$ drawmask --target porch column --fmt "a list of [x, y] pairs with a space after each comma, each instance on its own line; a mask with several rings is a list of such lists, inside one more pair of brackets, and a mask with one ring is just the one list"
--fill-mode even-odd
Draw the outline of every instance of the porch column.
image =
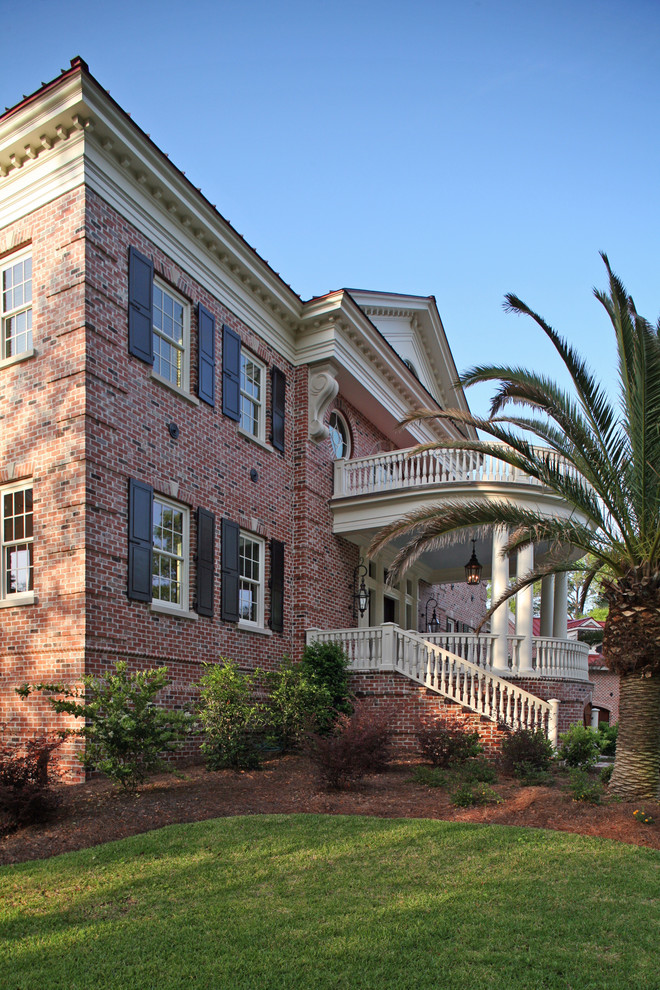
[[553, 628], [554, 600], [554, 575], [550, 575], [543, 578], [541, 584], [540, 636], [544, 637], [551, 637]]
[[554, 600], [553, 633], [553, 637], [559, 639], [567, 639], [567, 605], [568, 575], [566, 571], [555, 575]]
[[[509, 578], [509, 563], [508, 556], [502, 554], [502, 549], [508, 538], [508, 531], [506, 527], [498, 527], [493, 530], [491, 585], [492, 602], [496, 602], [507, 589]], [[495, 636], [492, 649], [492, 668], [495, 673], [508, 672], [508, 607], [505, 603], [495, 611], [491, 618], [491, 632]]]
[[[533, 621], [533, 587], [529, 586], [516, 594], [516, 635], [521, 637], [519, 659], [519, 674], [532, 673]], [[533, 544], [519, 549], [517, 556], [517, 577], [520, 578], [533, 569], [534, 563], [534, 553]]]

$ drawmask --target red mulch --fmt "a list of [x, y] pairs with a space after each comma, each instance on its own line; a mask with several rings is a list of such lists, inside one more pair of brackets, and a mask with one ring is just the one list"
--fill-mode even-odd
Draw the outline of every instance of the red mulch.
[[[504, 779], [493, 788], [503, 800], [501, 804], [467, 809], [454, 808], [445, 791], [411, 783], [412, 765], [399, 763], [388, 772], [370, 777], [346, 791], [327, 793], [320, 790], [309, 762], [302, 756], [286, 756], [270, 760], [261, 771], [242, 772], [224, 771], [211, 773], [198, 766], [185, 769], [182, 777], [158, 775], [136, 795], [121, 794], [103, 778], [74, 786], [59, 785], [62, 802], [53, 821], [44, 825], [26, 827], [0, 838], [0, 862], [5, 864], [48, 857], [173, 824], [234, 815], [308, 813], [345, 814], [422, 818], [548, 828], [594, 836], [660, 849], [660, 824], [644, 826], [633, 818], [633, 811], [641, 805], [606, 798], [600, 806], [575, 802], [561, 786], [523, 788], [513, 779]], [[660, 803], [645, 800], [641, 806], [660, 823]]]

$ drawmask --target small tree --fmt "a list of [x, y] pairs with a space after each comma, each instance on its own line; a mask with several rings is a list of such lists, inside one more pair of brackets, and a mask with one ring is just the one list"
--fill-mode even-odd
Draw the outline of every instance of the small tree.
[[125, 661], [114, 664], [114, 672], [108, 671], [102, 677], [84, 676], [82, 689], [56, 683], [24, 684], [16, 693], [25, 698], [35, 691], [47, 691], [50, 705], [56, 713], [70, 715], [86, 723], [74, 733], [85, 740], [85, 749], [79, 758], [87, 769], [99, 770], [126, 790], [134, 790], [152, 774], [168, 768], [163, 755], [180, 749], [193, 726], [192, 716], [186, 712], [168, 710], [156, 704], [154, 699], [169, 683], [167, 667], [128, 673]]
[[326, 724], [332, 713], [330, 692], [326, 686], [312, 679], [300, 663], [293, 663], [290, 658], [284, 657], [278, 670], [266, 673], [265, 677], [269, 692], [265, 716], [269, 728], [277, 738], [283, 749], [292, 749], [299, 746], [307, 732], [315, 730], [320, 724]]
[[206, 672], [200, 680], [201, 691], [198, 713], [205, 738], [201, 748], [206, 757], [207, 767], [213, 771], [224, 768], [241, 769], [257, 768], [260, 763], [257, 744], [259, 735], [265, 724], [264, 707], [253, 699], [256, 678], [240, 673], [237, 662], [223, 656], [217, 664], [204, 664]]
[[323, 724], [318, 727], [326, 731], [332, 726], [338, 715], [351, 713], [353, 709], [350, 700], [348, 673], [350, 661], [338, 642], [314, 642], [306, 646], [302, 656], [301, 667], [310, 679], [328, 690], [330, 697], [330, 711]]

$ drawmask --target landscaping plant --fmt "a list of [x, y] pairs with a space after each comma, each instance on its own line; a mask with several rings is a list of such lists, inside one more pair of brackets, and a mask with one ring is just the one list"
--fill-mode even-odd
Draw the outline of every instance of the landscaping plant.
[[460, 785], [453, 794], [452, 803], [458, 807], [469, 807], [501, 802], [500, 798], [486, 783], [476, 784], [472, 784], [465, 782]]
[[534, 731], [526, 729], [519, 729], [505, 735], [502, 740], [501, 748], [503, 763], [505, 768], [519, 777], [527, 777], [533, 772], [547, 772], [550, 768], [554, 752], [552, 744], [541, 729]]
[[350, 662], [348, 657], [338, 642], [314, 642], [306, 646], [303, 652], [301, 663], [302, 669], [310, 680], [323, 687], [330, 693], [330, 707], [319, 728], [325, 732], [330, 729], [339, 715], [349, 715], [353, 709], [350, 698], [348, 673]]
[[377, 714], [366, 709], [363, 703], [357, 703], [351, 715], [341, 715], [329, 735], [313, 734], [309, 737], [308, 753], [316, 768], [319, 780], [324, 788], [329, 790], [342, 788], [370, 773], [380, 773], [388, 767], [389, 759], [390, 730], [387, 712]]
[[584, 726], [579, 722], [570, 727], [568, 731], [560, 735], [560, 745], [558, 751], [558, 757], [565, 762], [567, 766], [577, 768], [590, 768], [596, 763], [600, 752], [599, 733], [592, 729]]
[[170, 683], [166, 667], [129, 672], [125, 661], [120, 661], [100, 677], [88, 676], [82, 678], [82, 689], [55, 683], [25, 684], [16, 691], [25, 698], [35, 691], [47, 692], [50, 705], [56, 713], [69, 715], [84, 721], [84, 725], [73, 731], [85, 740], [85, 747], [79, 758], [87, 769], [99, 770], [126, 790], [134, 790], [153, 773], [169, 769], [164, 757], [182, 747], [193, 726], [193, 718], [189, 713], [166, 709], [156, 704], [155, 697]]
[[328, 724], [328, 721], [332, 714], [332, 700], [329, 688], [311, 677], [306, 669], [299, 663], [292, 662], [290, 658], [284, 657], [278, 670], [270, 671], [264, 675], [269, 695], [266, 703], [265, 718], [269, 730], [283, 750], [299, 748], [306, 734]]
[[578, 767], [571, 768], [569, 779], [569, 788], [572, 794], [573, 800], [599, 804], [601, 800], [603, 789], [600, 781], [592, 778], [586, 769]]
[[482, 749], [477, 731], [469, 731], [464, 725], [458, 724], [442, 718], [438, 718], [433, 721], [421, 722], [417, 729], [416, 735], [422, 759], [436, 767], [446, 767], [455, 762], [462, 762], [479, 754]]
[[208, 769], [256, 769], [260, 764], [260, 745], [265, 724], [265, 714], [264, 705], [255, 700], [256, 683], [259, 671], [252, 675], [242, 674], [234, 660], [222, 657], [217, 664], [204, 664], [205, 672], [200, 681], [200, 699], [197, 712], [204, 737], [201, 749], [205, 756]]
[[0, 833], [7, 833], [21, 826], [45, 822], [51, 817], [60, 801], [51, 788], [53, 773], [53, 753], [62, 744], [65, 733], [56, 735], [44, 735], [28, 740], [25, 744], [4, 740], [0, 745]]
[[616, 745], [618, 733], [618, 723], [610, 724], [603, 722], [598, 727], [600, 752], [604, 756], [615, 756], [616, 752]]

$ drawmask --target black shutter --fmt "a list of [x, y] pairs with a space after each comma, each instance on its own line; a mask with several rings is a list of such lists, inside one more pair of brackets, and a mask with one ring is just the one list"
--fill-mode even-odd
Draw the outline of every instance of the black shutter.
[[286, 379], [284, 373], [274, 366], [271, 371], [272, 399], [272, 444], [278, 451], [284, 451], [285, 427], [285, 401]]
[[127, 597], [138, 601], [147, 602], [152, 601], [152, 553], [153, 487], [140, 481], [129, 479], [129, 508], [128, 531], [129, 544]]
[[215, 533], [215, 516], [209, 511], [199, 507], [197, 511], [197, 599], [196, 610], [199, 615], [212, 617], [214, 613], [214, 555]]
[[198, 395], [200, 399], [211, 406], [215, 406], [215, 317], [199, 303], [198, 309]]
[[240, 530], [239, 525], [223, 517], [221, 526], [222, 545], [221, 549], [222, 557], [221, 619], [234, 622], [239, 620], [239, 536]]
[[240, 420], [240, 368], [241, 338], [229, 327], [223, 324], [223, 385], [222, 406], [223, 414], [236, 421]]
[[270, 589], [271, 593], [270, 612], [270, 628], [276, 632], [283, 632], [284, 577], [284, 544], [272, 538], [270, 546], [271, 554], [271, 570]]
[[153, 263], [151, 259], [143, 255], [131, 246], [129, 250], [129, 353], [152, 365], [154, 360], [153, 345]]

